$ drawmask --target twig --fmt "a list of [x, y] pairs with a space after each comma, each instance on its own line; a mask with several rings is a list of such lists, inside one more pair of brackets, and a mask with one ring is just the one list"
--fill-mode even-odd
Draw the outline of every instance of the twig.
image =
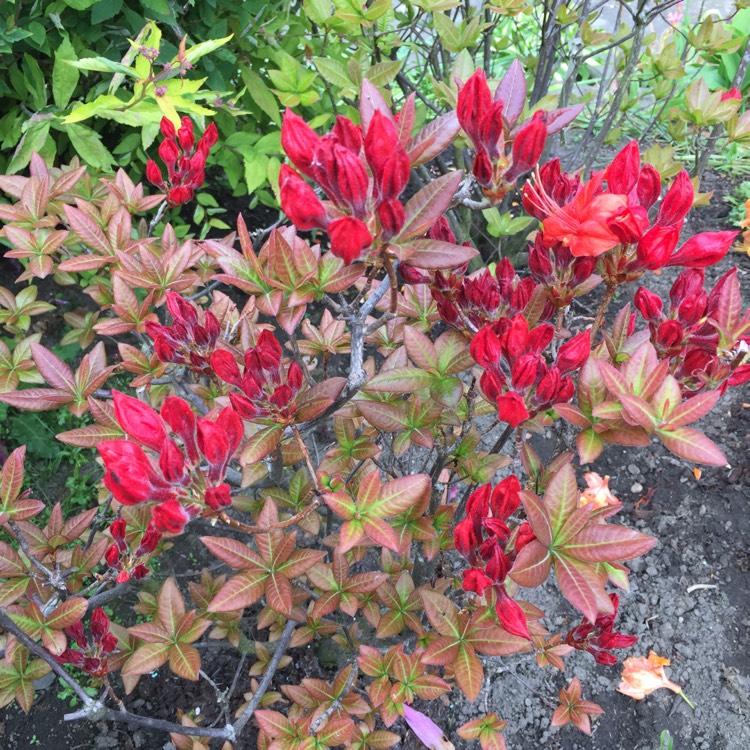
[[166, 200], [161, 203], [157, 212], [149, 224], [148, 229], [148, 236], [150, 237], [154, 232], [156, 227], [159, 223], [163, 217], [165, 213], [167, 208], [167, 204]]
[[90, 696], [86, 693], [76, 680], [69, 675], [48, 651], [40, 646], [35, 642], [25, 633], [4, 613], [0, 612], [0, 625], [4, 629], [11, 633], [30, 651], [39, 657], [48, 664], [55, 673], [69, 685], [86, 706], [90, 705], [93, 701]]
[[341, 698], [345, 697], [351, 690], [355, 681], [359, 671], [356, 660], [350, 666], [350, 673], [346, 683], [339, 695], [326, 710], [317, 718], [310, 725], [308, 733], [310, 736], [314, 736], [336, 710], [341, 708]]
[[257, 708], [260, 704], [263, 697], [267, 691], [282, 659], [290, 643], [296, 624], [294, 620], [289, 620], [286, 624], [281, 636], [277, 642], [273, 655], [268, 665], [261, 681], [251, 700], [245, 708], [234, 726], [235, 735], [239, 735]]

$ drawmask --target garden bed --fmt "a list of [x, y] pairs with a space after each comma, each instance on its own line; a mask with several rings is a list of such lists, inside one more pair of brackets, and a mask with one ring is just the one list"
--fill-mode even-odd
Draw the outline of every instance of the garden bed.
[[[505, 734], [510, 748], [657, 750], [661, 731], [667, 729], [675, 739], [675, 749], [741, 750], [750, 746], [750, 471], [747, 457], [750, 446], [750, 411], [746, 389], [731, 390], [704, 423], [705, 432], [713, 436], [726, 454], [732, 468], [704, 468], [699, 478], [689, 465], [660, 448], [653, 452], [609, 446], [595, 469], [609, 476], [612, 489], [623, 502], [622, 522], [659, 537], [660, 543], [652, 552], [632, 564], [631, 591], [622, 596], [618, 629], [639, 636], [639, 644], [627, 653], [645, 655], [651, 648], [672, 660], [670, 675], [698, 705], [695, 713], [674, 694], [662, 690], [639, 703], [616, 692], [621, 666], [601, 667], [586, 653], [571, 654], [565, 675], [551, 669], [539, 670], [530, 656], [487, 659], [483, 693], [472, 705], [455, 692], [431, 704], [418, 705], [448, 732], [481, 713], [494, 712], [509, 723]], [[47, 750], [161, 748], [168, 736], [109, 724], [63, 723], [62, 714], [71, 710], [57, 683], [38, 695], [31, 719], [13, 705], [0, 714], [0, 746], [6, 750]], [[163, 669], [157, 677], [144, 676], [126, 704], [132, 711], [174, 721], [176, 710], [202, 706], [211, 722], [215, 699], [205, 681], [193, 688]], [[568, 727], [561, 731], [549, 727], [559, 688], [574, 675], [584, 684], [584, 697], [600, 704], [605, 710], [590, 739]], [[318, 646], [292, 651], [293, 663], [277, 675], [277, 684], [316, 675], [330, 680], [336, 669], [323, 674], [309, 652]], [[238, 656], [230, 649], [204, 648], [204, 671], [221, 685], [232, 678]], [[163, 557], [161, 575], [185, 573], [209, 559], [196, 542], [193, 550], [182, 545]], [[719, 229], [727, 210], [717, 194], [712, 206], [695, 211], [690, 230]], [[711, 284], [738, 260], [742, 287], [750, 290], [748, 262], [741, 256], [730, 256], [706, 273]], [[564, 633], [581, 618], [567, 605], [548, 627]], [[529, 600], [545, 609], [560, 597], [549, 586], [529, 593]], [[672, 270], [652, 279], [651, 288], [665, 298], [676, 272]], [[393, 729], [402, 733], [405, 749], [421, 747], [400, 721]], [[255, 748], [254, 730], [249, 729], [235, 750]], [[704, 184], [721, 192], [725, 179], [709, 175]], [[241, 677], [236, 697], [249, 688], [247, 674]], [[48, 297], [64, 297], [65, 291], [49, 286]], [[469, 745], [451, 734], [457, 748]], [[252, 634], [265, 641], [265, 632]]]

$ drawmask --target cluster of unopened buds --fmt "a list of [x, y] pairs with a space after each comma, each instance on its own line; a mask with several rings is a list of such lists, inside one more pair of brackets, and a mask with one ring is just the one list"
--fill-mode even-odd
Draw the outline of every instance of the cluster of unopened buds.
[[110, 532], [113, 542], [105, 552], [104, 558], [110, 568], [117, 572], [116, 583], [126, 583], [132, 579], [139, 580], [149, 573], [149, 569], [143, 560], [155, 550], [162, 536], [152, 521], [142, 535], [137, 546], [131, 549], [126, 540], [126, 521], [121, 518], [114, 521], [110, 527]]
[[81, 621], [66, 629], [66, 633], [77, 645], [78, 649], [66, 648], [60, 655], [55, 657], [59, 664], [70, 664], [80, 669], [93, 677], [102, 678], [108, 673], [108, 657], [117, 647], [117, 639], [110, 631], [110, 621], [103, 609], [99, 607], [93, 610], [90, 624], [91, 640], [86, 635]]
[[665, 194], [652, 220], [650, 212], [660, 198], [662, 189], [661, 176], [649, 163], [642, 166], [638, 144], [633, 140], [618, 153], [606, 170], [593, 174], [586, 183], [561, 171], [555, 159], [536, 170], [535, 177], [523, 186], [523, 204], [526, 211], [542, 221], [541, 239], [537, 243], [534, 262], [535, 271], [549, 282], [558, 265], [544, 262], [545, 249], [553, 254], [563, 247], [575, 258], [587, 257], [599, 258], [597, 269], [609, 287], [636, 280], [647, 270], [657, 270], [668, 266], [705, 267], [715, 264], [724, 257], [738, 233], [731, 231], [697, 233], [676, 250], [685, 219], [694, 202], [694, 188], [686, 169], [679, 173]]
[[629, 648], [637, 642], [637, 637], [620, 633], [614, 631], [614, 624], [619, 606], [619, 597], [614, 593], [609, 596], [614, 611], [609, 614], [599, 614], [593, 624], [584, 618], [580, 625], [570, 630], [566, 636], [565, 643], [578, 650], [586, 651], [592, 655], [597, 663], [604, 665], [612, 665], [617, 663], [617, 658], [612, 652], [613, 650]]
[[[242, 421], [231, 407], [221, 410], [216, 418], [195, 417], [188, 403], [179, 397], [166, 397], [159, 413], [143, 402], [114, 390], [115, 417], [131, 440], [115, 440], [102, 442], [97, 446], [105, 465], [104, 485], [110, 490], [117, 501], [125, 505], [134, 505], [151, 501], [158, 503], [151, 508], [154, 530], [178, 535], [190, 520], [207, 508], [217, 513], [231, 504], [230, 487], [224, 481], [229, 462], [239, 446], [243, 436]], [[146, 454], [144, 447], [153, 452], [155, 459]]]
[[[466, 266], [453, 269], [450, 273], [439, 271], [429, 274], [403, 263], [398, 267], [403, 280], [410, 284], [428, 284], [442, 319], [449, 325], [460, 330], [477, 330], [486, 325], [495, 323], [502, 317], [512, 316], [524, 311], [531, 300], [535, 285], [533, 278], [519, 279], [509, 259], [502, 258], [493, 271], [485, 268], [466, 277]], [[456, 244], [456, 238], [444, 216], [426, 234], [429, 239]], [[542, 320], [551, 317], [555, 310], [551, 304], [546, 306], [541, 316]]]
[[203, 312], [203, 322], [201, 324], [198, 309], [194, 305], [173, 291], [166, 291], [166, 306], [172, 317], [172, 326], [167, 326], [151, 321], [146, 322], [146, 331], [152, 339], [155, 353], [162, 362], [186, 365], [198, 374], [206, 374], [209, 369], [208, 362], [220, 336], [220, 324], [211, 311], [207, 310]]
[[743, 319], [737, 314], [737, 330], [721, 330], [719, 309], [732, 304], [735, 293], [729, 286], [737, 286], [736, 269], [731, 269], [719, 279], [709, 294], [704, 290], [704, 270], [689, 268], [680, 273], [671, 287], [669, 311], [665, 311], [661, 298], [642, 286], [635, 294], [634, 304], [648, 323], [651, 338], [660, 359], [672, 359], [674, 372], [685, 393], [691, 395], [703, 390], [718, 390], [723, 393], [729, 386], [738, 386], [750, 381], [750, 365], [747, 361], [750, 342], [750, 312], [746, 312]]
[[160, 129], [164, 138], [158, 149], [159, 156], [167, 169], [167, 179], [165, 180], [159, 167], [154, 160], [148, 159], [146, 170], [146, 177], [154, 186], [166, 192], [167, 204], [172, 207], [184, 204], [192, 200], [196, 192], [205, 182], [205, 166], [210, 150], [218, 142], [218, 132], [214, 123], [210, 123], [196, 144], [193, 121], [186, 116], [181, 119], [181, 126], [177, 129], [168, 117], [162, 117]]
[[571, 338], [560, 346], [553, 365], [549, 365], [542, 355], [554, 337], [554, 327], [546, 322], [531, 329], [522, 314], [511, 318], [502, 318], [491, 327], [485, 326], [472, 340], [470, 350], [473, 358], [484, 369], [480, 381], [482, 392], [493, 403], [497, 404], [499, 418], [512, 427], [516, 427], [523, 422], [557, 403], [568, 402], [576, 389], [570, 374], [579, 369], [589, 357], [591, 347], [590, 332], [586, 330]]
[[388, 241], [399, 233], [405, 222], [404, 208], [399, 198], [408, 183], [410, 172], [410, 162], [398, 132], [396, 122], [379, 111], [375, 112], [364, 130], [345, 117], [338, 116], [331, 132], [320, 137], [298, 116], [287, 109], [282, 126], [281, 137], [282, 147], [298, 171], [318, 184], [329, 201], [321, 201], [311, 186], [291, 167], [283, 164], [279, 179], [281, 208], [299, 230], [323, 229], [328, 233], [331, 252], [348, 264], [365, 257], [368, 250]]
[[536, 111], [530, 121], [519, 127], [515, 127], [525, 105], [525, 96], [521, 102], [516, 97], [503, 100], [505, 90], [502, 84], [498, 86], [493, 97], [483, 70], [477, 70], [460, 90], [457, 103], [457, 114], [459, 123], [471, 142], [475, 153], [472, 166], [472, 173], [485, 194], [493, 203], [500, 201], [515, 184], [516, 180], [535, 166], [542, 155], [549, 132], [546, 122], [545, 112]]
[[303, 371], [294, 359], [286, 366], [282, 366], [282, 347], [270, 331], [264, 330], [259, 336], [255, 347], [246, 350], [244, 354], [244, 371], [241, 372], [234, 355], [226, 350], [217, 350], [211, 357], [210, 363], [214, 373], [223, 381], [236, 387], [240, 392], [229, 392], [230, 403], [242, 418], [251, 421], [262, 418], [284, 423], [290, 421], [295, 412], [295, 399], [303, 384]]
[[463, 572], [463, 589], [483, 597], [487, 589], [492, 589], [496, 596], [495, 605], [498, 616], [504, 628], [510, 633], [526, 638], [530, 638], [527, 622], [522, 609], [507, 592], [504, 583], [517, 555], [535, 536], [529, 524], [524, 522], [512, 528], [507, 523], [520, 506], [520, 482], [514, 474], [501, 481], [493, 490], [491, 483], [482, 485], [469, 496], [466, 506], [466, 517], [454, 528], [454, 546], [466, 558], [471, 566]]

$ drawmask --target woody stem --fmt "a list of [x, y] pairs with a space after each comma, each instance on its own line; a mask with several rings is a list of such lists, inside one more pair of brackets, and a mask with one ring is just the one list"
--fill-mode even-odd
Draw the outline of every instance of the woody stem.
[[390, 291], [391, 295], [390, 312], [395, 313], [397, 308], [398, 296], [398, 287], [395, 269], [386, 253], [383, 253], [383, 264], [388, 276], [390, 283]]
[[318, 483], [316, 471], [313, 464], [311, 456], [307, 447], [296, 424], [292, 424], [291, 428], [298, 445], [304, 457], [307, 468], [315, 488], [316, 493], [320, 493], [320, 487]]
[[267, 533], [277, 530], [282, 530], [296, 524], [307, 516], [320, 505], [320, 501], [316, 498], [306, 508], [285, 520], [270, 526], [255, 526], [243, 523], [232, 518], [223, 512], [219, 516], [220, 520], [230, 526], [246, 533], [256, 534], [261, 533]]
[[591, 330], [591, 341], [593, 345], [596, 336], [603, 322], [604, 316], [615, 294], [617, 287], [617, 283], [608, 283], [605, 294], [598, 308]]

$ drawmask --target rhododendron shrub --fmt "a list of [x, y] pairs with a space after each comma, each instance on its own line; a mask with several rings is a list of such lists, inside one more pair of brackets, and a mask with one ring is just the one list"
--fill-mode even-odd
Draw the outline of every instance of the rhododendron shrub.
[[[3, 466], [0, 488], [0, 622], [6, 647], [0, 669], [0, 705], [15, 700], [28, 711], [36, 680], [52, 669], [73, 688], [84, 706], [67, 718], [123, 721], [169, 731], [180, 748], [192, 737], [234, 745], [252, 721], [260, 748], [391, 747], [402, 718], [428, 747], [453, 747], [428, 703], [454, 690], [475, 702], [484, 687], [483, 657], [517, 655], [560, 670], [573, 658], [612, 666], [637, 640], [617, 623], [618, 606], [628, 587], [628, 561], [648, 553], [658, 540], [628, 526], [606, 477], [580, 471], [612, 444], [670, 452], [692, 464], [725, 465], [721, 448], [694, 426], [726, 392], [750, 379], [747, 357], [750, 313], [743, 312], [736, 268], [707, 290], [703, 271], [726, 254], [734, 235], [718, 230], [680, 239], [695, 193], [685, 172], [666, 185], [632, 141], [599, 173], [566, 173], [556, 159], [539, 164], [547, 137], [576, 114], [528, 112], [523, 72], [516, 63], [493, 92], [481, 72], [470, 77], [459, 93], [458, 109], [417, 128], [413, 97], [394, 114], [380, 89], [363, 82], [358, 121], [339, 116], [327, 134], [317, 133], [298, 113], [286, 112], [280, 141], [291, 163], [280, 168], [279, 197], [288, 221], [254, 234], [239, 216], [236, 234], [204, 240], [182, 239], [160, 218], [201, 189], [205, 156], [217, 137], [210, 125], [196, 145], [192, 122], [164, 122], [159, 150], [168, 178], [149, 162], [148, 179], [167, 193], [150, 197], [123, 172], [97, 180], [79, 168], [52, 169], [36, 154], [29, 177], [0, 177], [10, 203], [0, 206], [3, 240], [24, 266], [19, 283], [52, 276], [59, 284], [80, 284], [97, 308], [85, 325], [104, 337], [72, 368], [50, 350], [54, 342], [28, 333], [30, 317], [44, 313], [32, 285], [0, 294], [6, 329], [17, 341], [3, 358], [2, 401], [20, 410], [66, 409], [90, 422], [56, 436], [64, 442], [94, 450], [102, 466], [102, 506], [65, 518], [59, 503], [49, 510], [24, 487], [24, 447], [14, 450]], [[529, 240], [529, 269], [515, 269], [507, 259], [486, 267], [470, 242], [456, 239], [450, 217], [476, 186], [492, 202], [515, 190], [538, 226]], [[191, 717], [181, 711], [157, 722], [130, 709], [140, 676], [157, 671], [209, 683], [218, 700]], [[431, 161], [460, 137], [474, 147], [472, 175], [450, 170], [415, 193], [407, 190], [412, 170]], [[195, 580], [159, 577], [157, 558], [173, 556], [188, 536], [200, 538], [206, 568]], [[590, 731], [590, 717], [599, 713], [576, 679], [564, 688], [552, 722]], [[240, 658], [234, 674], [206, 676], [207, 638], [238, 647], [250, 636], [256, 641], [252, 658]], [[330, 639], [344, 656], [335, 675], [322, 666], [284, 675], [297, 648]], [[457, 735], [486, 747], [504, 747], [501, 717], [478, 713]], [[137, 593], [141, 623], [118, 612], [110, 621], [101, 606], [125, 591]], [[650, 273], [668, 266], [682, 267], [666, 301], [649, 289]], [[529, 601], [528, 590], [542, 586], [558, 594], [559, 610], [543, 611]], [[538, 443], [551, 427], [558, 450], [543, 464]], [[557, 611], [583, 619], [568, 632], [554, 632]], [[630, 286], [635, 302], [610, 311], [618, 289]], [[574, 318], [570, 304], [583, 297], [597, 312]], [[114, 373], [128, 373], [131, 391], [106, 386]], [[93, 699], [77, 681], [83, 671], [102, 691]]]

